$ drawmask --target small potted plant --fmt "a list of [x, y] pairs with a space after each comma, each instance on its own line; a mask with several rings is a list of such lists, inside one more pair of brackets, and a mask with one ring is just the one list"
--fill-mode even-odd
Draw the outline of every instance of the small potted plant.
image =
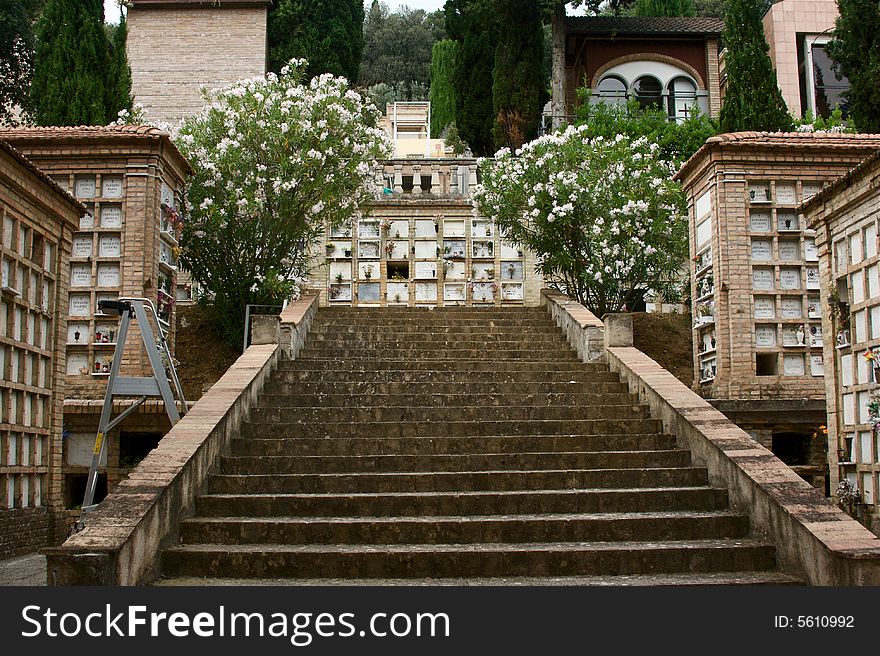
[[512, 263], [510, 264], [509, 264], [507, 268], [508, 274], [510, 279], [514, 278], [516, 272], [516, 268], [514, 264]]
[[343, 274], [341, 273], [337, 273], [335, 277], [335, 279], [338, 284], [343, 282]]
[[374, 267], [372, 264], [365, 267], [364, 268], [363, 273], [365, 280], [370, 281], [374, 271]]

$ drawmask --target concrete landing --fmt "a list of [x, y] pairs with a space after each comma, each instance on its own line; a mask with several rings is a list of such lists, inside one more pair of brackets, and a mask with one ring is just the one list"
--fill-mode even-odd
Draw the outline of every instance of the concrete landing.
[[0, 561], [0, 586], [47, 586], [46, 571], [46, 557], [38, 554], [27, 555]]

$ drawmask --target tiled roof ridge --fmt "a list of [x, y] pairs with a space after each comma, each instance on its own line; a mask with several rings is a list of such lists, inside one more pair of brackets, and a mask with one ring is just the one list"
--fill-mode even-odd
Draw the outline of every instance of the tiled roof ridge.
[[824, 201], [829, 197], [840, 190], [848, 186], [855, 180], [859, 178], [873, 168], [877, 161], [880, 160], [880, 149], [879, 149], [851, 169], [844, 175], [825, 185], [820, 191], [807, 200], [802, 203], [799, 208], [801, 212], [805, 212], [809, 208], [818, 205], [820, 201]]
[[87, 213], [87, 208], [69, 192], [61, 186], [14, 147], [4, 140], [0, 139], [0, 149], [6, 152], [43, 182], [47, 184], [56, 192], [83, 214]]
[[55, 136], [60, 135], [75, 136], [79, 134], [90, 135], [104, 134], [113, 135], [170, 136], [168, 132], [150, 125], [120, 125], [94, 126], [84, 125], [82, 126], [30, 126], [14, 128], [0, 128], [0, 135], [4, 134], [26, 136], [39, 136], [43, 134]]
[[723, 19], [708, 17], [626, 17], [604, 16], [566, 16], [566, 26], [578, 30], [596, 32], [609, 31], [621, 33], [630, 32], [648, 34], [654, 32], [702, 33], [721, 33], [725, 27]]

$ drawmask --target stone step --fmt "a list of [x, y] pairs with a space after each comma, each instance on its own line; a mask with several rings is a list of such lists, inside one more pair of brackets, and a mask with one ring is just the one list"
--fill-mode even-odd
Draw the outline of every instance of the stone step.
[[626, 403], [617, 405], [610, 404], [579, 406], [554, 405], [550, 406], [493, 406], [465, 405], [455, 407], [401, 406], [345, 407], [254, 407], [249, 414], [249, 421], [262, 423], [270, 427], [276, 424], [296, 424], [356, 423], [361, 424], [395, 422], [445, 422], [453, 417], [456, 424], [469, 422], [504, 421], [513, 422], [622, 419], [648, 418], [648, 406]]
[[244, 544], [455, 544], [481, 543], [629, 541], [743, 538], [748, 536], [749, 522], [746, 516], [725, 512], [660, 512], [656, 513], [481, 516], [403, 517], [263, 518], [236, 517], [230, 518], [202, 518], [185, 520], [181, 525], [181, 541], [185, 544], [213, 543]]
[[432, 437], [368, 437], [362, 436], [333, 438], [313, 437], [290, 439], [269, 436], [259, 425], [252, 430], [248, 429], [242, 432], [243, 438], [232, 439], [232, 454], [247, 456], [348, 456], [510, 453], [571, 452], [628, 452], [670, 450], [675, 449], [676, 441], [672, 435], [656, 433], [642, 434], [634, 432], [623, 434], [501, 436], [462, 437], [445, 435]]
[[537, 339], [532, 341], [525, 339], [507, 339], [501, 340], [448, 338], [440, 340], [422, 339], [416, 336], [409, 339], [401, 339], [391, 336], [363, 339], [358, 338], [325, 340], [316, 339], [308, 341], [308, 349], [313, 353], [319, 353], [326, 357], [332, 357], [341, 352], [351, 351], [372, 353], [398, 351], [417, 355], [429, 352], [441, 354], [466, 349], [476, 351], [507, 352], [514, 351], [519, 353], [525, 351], [531, 354], [532, 359], [542, 359], [544, 354], [563, 350], [570, 353], [568, 345], [561, 340]]
[[356, 308], [335, 306], [327, 306], [320, 309], [318, 316], [329, 316], [342, 317], [349, 321], [360, 316], [364, 316], [435, 315], [477, 315], [481, 314], [489, 316], [500, 315], [527, 315], [550, 316], [543, 307], [510, 306], [490, 307], [485, 308], [475, 307], [448, 306], [446, 307], [438, 306], [427, 308], [397, 308], [393, 307], [383, 308], [368, 308], [360, 307]]
[[367, 545], [184, 545], [169, 549], [164, 553], [163, 570], [169, 576], [201, 574], [205, 576], [234, 575], [241, 578], [288, 577], [312, 578], [316, 576], [354, 578], [474, 576], [531, 576], [653, 574], [659, 573], [768, 570], [775, 567], [774, 549], [768, 545], [749, 539], [727, 540], [722, 539], [637, 542], [555, 542], [514, 544], [496, 543], [491, 544]]
[[[237, 455], [221, 457], [219, 470], [220, 474], [262, 474], [387, 472], [402, 471], [448, 472], [482, 470], [523, 470], [557, 468], [576, 469], [615, 469], [649, 467], [685, 467], [691, 464], [690, 452], [685, 450], [620, 451], [586, 452], [569, 451], [553, 452], [477, 453], [471, 451], [458, 454], [432, 453], [416, 454], [279, 456], [265, 455], [265, 449], [259, 449], [264, 445], [235, 440], [232, 451]], [[249, 450], [261, 455], [238, 455]]]
[[382, 327], [393, 329], [397, 326], [429, 326], [443, 328], [456, 326], [497, 327], [528, 329], [534, 327], [546, 327], [555, 326], [554, 321], [548, 317], [493, 317], [481, 318], [477, 316], [462, 315], [458, 317], [442, 315], [415, 317], [387, 315], [389, 316], [357, 317], [337, 322], [327, 318], [317, 320], [314, 324], [317, 328], [343, 323], [359, 328]]
[[589, 380], [591, 376], [614, 375], [604, 363], [584, 363], [575, 361], [549, 362], [541, 360], [502, 361], [495, 363], [455, 360], [439, 360], [428, 363], [414, 362], [405, 358], [390, 358], [382, 360], [347, 363], [344, 359], [331, 357], [309, 358], [304, 357], [281, 364], [275, 371], [279, 374], [309, 370], [320, 371], [329, 367], [335, 369], [348, 364], [349, 370], [366, 372], [387, 371], [398, 373], [406, 373], [412, 370], [430, 373], [509, 373], [513, 375], [525, 373], [535, 374], [543, 380], [545, 374], [558, 373], [580, 374]]
[[548, 331], [544, 333], [511, 331], [503, 334], [475, 334], [471, 335], [428, 332], [399, 333], [395, 331], [383, 331], [372, 333], [310, 333], [308, 337], [311, 344], [327, 347], [344, 347], [352, 344], [373, 346], [384, 344], [414, 346], [428, 345], [432, 347], [457, 346], [464, 344], [472, 346], [490, 346], [494, 348], [529, 347], [568, 347], [568, 342], [557, 332]]
[[[275, 399], [286, 399], [294, 402], [300, 396], [320, 397], [332, 402], [332, 398], [349, 398], [353, 396], [396, 395], [410, 396], [421, 395], [453, 395], [457, 396], [478, 395], [506, 398], [511, 391], [515, 391], [515, 396], [534, 395], [538, 397], [554, 394], [595, 396], [604, 395], [615, 397], [629, 396], [628, 387], [620, 382], [591, 383], [566, 380], [551, 382], [528, 381], [442, 382], [417, 382], [377, 380], [371, 381], [350, 381], [354, 376], [333, 376], [333, 372], [323, 372], [323, 376], [314, 376], [301, 381], [285, 383], [277, 382], [268, 387], [269, 393], [262, 395], [260, 399], [272, 399], [266, 403], [273, 403]], [[342, 380], [325, 380], [332, 377]]]
[[662, 428], [660, 420], [644, 419], [557, 419], [519, 421], [501, 420], [445, 421], [371, 422], [353, 423], [346, 421], [332, 422], [332, 421], [274, 424], [246, 421], [242, 425], [242, 436], [259, 435], [266, 437], [284, 437], [289, 438], [312, 437], [417, 437], [519, 435], [584, 435], [627, 432], [642, 433], [660, 432]]
[[661, 468], [594, 470], [508, 470], [486, 471], [354, 473], [315, 473], [281, 474], [273, 473], [214, 475], [209, 478], [208, 490], [210, 494], [256, 494], [440, 492], [516, 490], [645, 488], [656, 487], [691, 487], [708, 484], [706, 469], [695, 467], [677, 468]]
[[804, 586], [802, 581], [776, 571], [723, 572], [629, 575], [522, 577], [506, 576], [490, 578], [485, 577], [402, 579], [391, 578], [373, 579], [311, 578], [307, 579], [275, 578], [266, 579], [206, 578], [196, 576], [159, 579], [151, 585], [164, 587], [223, 586], [351, 586], [388, 586], [403, 587], [432, 586], [480, 587], [491, 586], [562, 586], [645, 587], [720, 586]]
[[[425, 336], [431, 338], [459, 338], [465, 340], [473, 339], [478, 340], [483, 339], [531, 336], [564, 339], [555, 324], [549, 323], [544, 326], [531, 326], [526, 332], [518, 327], [511, 327], [503, 325], [466, 325], [452, 324], [443, 326], [432, 323], [428, 326], [418, 325], [403, 325], [395, 326], [391, 334], [397, 337], [410, 337]], [[381, 326], [355, 326], [348, 324], [324, 324], [314, 324], [309, 332], [309, 338], [319, 340], [354, 338], [372, 338], [389, 336], [389, 329]]]
[[[456, 408], [466, 406], [488, 407], [505, 405], [510, 407], [527, 406], [531, 407], [548, 406], [573, 407], [603, 405], [638, 405], [635, 395], [627, 394], [570, 393], [548, 391], [545, 385], [543, 391], [531, 393], [510, 393], [510, 385], [504, 386], [508, 393], [488, 392], [475, 384], [471, 393], [447, 393], [426, 391], [419, 393], [398, 393], [394, 394], [366, 392], [361, 394], [345, 393], [298, 394], [294, 392], [286, 394], [269, 393], [260, 395], [258, 408], [300, 408], [317, 407], [334, 408], [427, 407]], [[332, 387], [326, 388], [328, 392], [333, 392]]]
[[[535, 357], [536, 353], [527, 348], [511, 349], [503, 349], [491, 347], [434, 349], [429, 347], [423, 348], [386, 348], [364, 349], [353, 348], [341, 349], [329, 349], [317, 348], [308, 341], [306, 347], [301, 352], [302, 358], [319, 358], [324, 357], [342, 360], [383, 360], [404, 358], [416, 364], [420, 361], [449, 360], [472, 361], [476, 360], [491, 361], [504, 360], [519, 361]], [[579, 356], [572, 351], [553, 350], [540, 353], [543, 363], [560, 361], [580, 362]]]
[[727, 489], [700, 486], [639, 489], [544, 490], [512, 491], [308, 494], [202, 495], [196, 498], [196, 516], [221, 517], [248, 516], [252, 517], [305, 516], [321, 517], [336, 516], [378, 516], [501, 515], [543, 513], [590, 513], [651, 512], [672, 510], [712, 511], [725, 509], [728, 501]]

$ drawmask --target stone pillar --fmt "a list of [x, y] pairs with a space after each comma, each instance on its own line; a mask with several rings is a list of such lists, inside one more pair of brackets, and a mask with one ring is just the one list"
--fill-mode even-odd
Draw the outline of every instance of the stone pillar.
[[403, 168], [401, 164], [394, 164], [394, 185], [393, 190], [394, 194], [403, 194], [402, 177], [402, 170]]
[[474, 192], [477, 182], [477, 166], [474, 164], [468, 166], [468, 197], [473, 197]]
[[460, 192], [459, 187], [459, 166], [456, 164], [452, 164], [449, 169], [449, 176], [450, 182], [449, 191], [450, 195], [454, 197], [459, 195]]
[[413, 186], [412, 193], [417, 196], [422, 194], [421, 181], [421, 169], [423, 167], [419, 164], [415, 164], [412, 166]]
[[433, 164], [431, 168], [432, 172], [431, 177], [431, 187], [428, 193], [435, 194], [440, 194], [442, 191], [440, 187], [440, 168], [439, 164]]
[[612, 313], [607, 314], [603, 317], [604, 327], [604, 340], [605, 348], [618, 347], [629, 347], [633, 346], [633, 328], [632, 315], [627, 313]]

